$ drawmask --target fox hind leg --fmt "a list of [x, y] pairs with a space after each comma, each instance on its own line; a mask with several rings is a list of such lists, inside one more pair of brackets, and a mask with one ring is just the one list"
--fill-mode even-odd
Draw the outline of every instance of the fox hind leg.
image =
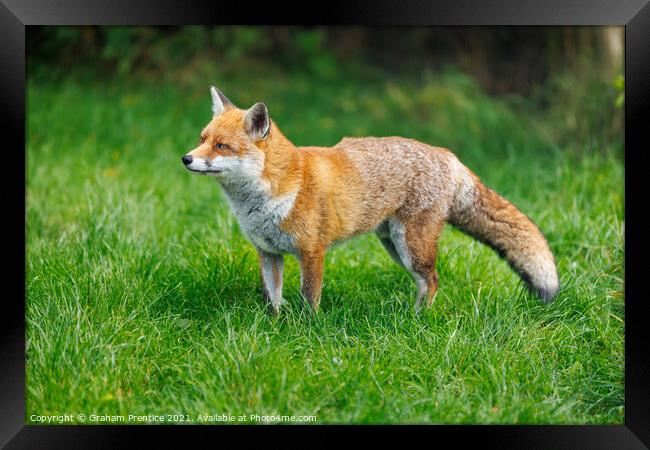
[[423, 306], [430, 309], [438, 288], [438, 275], [435, 268], [437, 252], [438, 241], [445, 222], [444, 217], [431, 210], [427, 210], [416, 215], [391, 218], [388, 222], [390, 241], [403, 266], [410, 272], [416, 283], [418, 291], [415, 308], [418, 312]]
[[380, 237], [380, 241], [386, 250], [395, 262], [404, 267], [404, 264], [395, 246], [390, 238], [386, 238]]
[[391, 238], [390, 234], [390, 230], [389, 221], [385, 221], [378, 227], [375, 233], [378, 238], [383, 246], [395, 262], [404, 267], [404, 264]]

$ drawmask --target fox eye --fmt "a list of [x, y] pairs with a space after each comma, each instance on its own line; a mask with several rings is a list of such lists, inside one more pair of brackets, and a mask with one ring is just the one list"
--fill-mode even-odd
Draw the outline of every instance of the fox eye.
[[206, 138], [202, 136], [201, 136], [199, 140], [199, 144], [203, 144], [205, 142]]
[[215, 148], [222, 150], [228, 148], [228, 144], [218, 143], [216, 145], [215, 143]]

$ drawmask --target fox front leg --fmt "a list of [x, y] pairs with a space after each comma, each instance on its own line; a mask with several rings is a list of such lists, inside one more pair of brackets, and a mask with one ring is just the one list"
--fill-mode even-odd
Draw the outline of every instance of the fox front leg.
[[301, 292], [304, 298], [307, 300], [314, 311], [318, 311], [320, 300], [323, 276], [324, 258], [324, 249], [320, 249], [313, 251], [301, 253], [300, 257], [301, 281]]
[[272, 254], [258, 249], [259, 261], [264, 295], [268, 302], [273, 314], [278, 314], [280, 306], [282, 302], [282, 291], [283, 277], [284, 259], [283, 255]]

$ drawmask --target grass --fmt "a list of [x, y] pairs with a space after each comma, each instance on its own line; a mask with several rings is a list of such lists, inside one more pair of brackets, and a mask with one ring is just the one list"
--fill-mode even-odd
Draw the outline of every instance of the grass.
[[559, 151], [546, 141], [544, 120], [519, 112], [504, 100], [492, 100], [461, 75], [402, 83], [371, 79], [364, 81], [318, 81], [297, 75], [224, 79], [219, 85], [236, 103], [247, 105], [264, 98], [276, 123], [297, 145], [332, 145], [345, 135], [403, 135], [450, 148], [490, 186], [515, 203], [542, 228], [557, 258], [563, 287], [555, 303], [545, 306], [527, 294], [514, 273], [491, 250], [450, 228], [444, 230], [439, 255], [440, 290], [431, 312], [414, 315], [415, 286], [406, 272], [393, 263], [374, 236], [362, 236], [328, 252], [321, 312], [312, 316], [300, 300], [298, 264], [288, 256], [285, 277], [286, 304], [279, 318], [269, 316], [261, 298], [256, 255], [238, 227], [213, 179], [186, 174], [179, 158], [196, 143], [200, 129], [209, 118], [208, 80], [199, 84], [123, 85], [113, 81], [83, 85], [30, 82], [28, 92], [27, 205], [27, 423], [37, 423], [31, 415], [64, 414], [107, 415], [185, 414], [194, 419], [200, 414], [315, 415], [318, 423], [622, 423], [624, 418], [623, 171], [620, 148]]

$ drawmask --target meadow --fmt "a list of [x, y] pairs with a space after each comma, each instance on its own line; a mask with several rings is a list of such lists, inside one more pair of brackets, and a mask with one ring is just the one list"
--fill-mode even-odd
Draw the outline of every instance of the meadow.
[[[216, 78], [199, 83], [95, 81], [87, 83], [32, 81], [28, 82], [27, 165], [26, 422], [32, 414], [139, 415], [155, 414], [314, 415], [317, 423], [432, 423], [621, 424], [624, 418], [624, 178], [621, 145], [578, 139], [563, 146], [556, 145], [557, 122], [514, 99], [489, 97], [467, 77], [454, 73], [412, 81], [380, 78], [316, 80], [304, 75]], [[438, 262], [440, 289], [431, 311], [417, 315], [413, 311], [416, 289], [409, 275], [392, 261], [373, 235], [362, 236], [334, 248], [327, 254], [321, 312], [312, 315], [300, 297], [298, 263], [287, 256], [284, 294], [287, 301], [279, 317], [270, 316], [263, 301], [255, 251], [242, 234], [215, 180], [189, 174], [179, 158], [197, 143], [200, 130], [210, 118], [209, 84], [215, 84], [242, 108], [264, 100], [276, 125], [297, 145], [334, 145], [344, 136], [406, 136], [451, 149], [491, 188], [512, 201], [542, 228], [558, 263], [562, 288], [555, 302], [546, 306], [527, 293], [517, 276], [488, 248], [447, 226], [441, 239]]]

